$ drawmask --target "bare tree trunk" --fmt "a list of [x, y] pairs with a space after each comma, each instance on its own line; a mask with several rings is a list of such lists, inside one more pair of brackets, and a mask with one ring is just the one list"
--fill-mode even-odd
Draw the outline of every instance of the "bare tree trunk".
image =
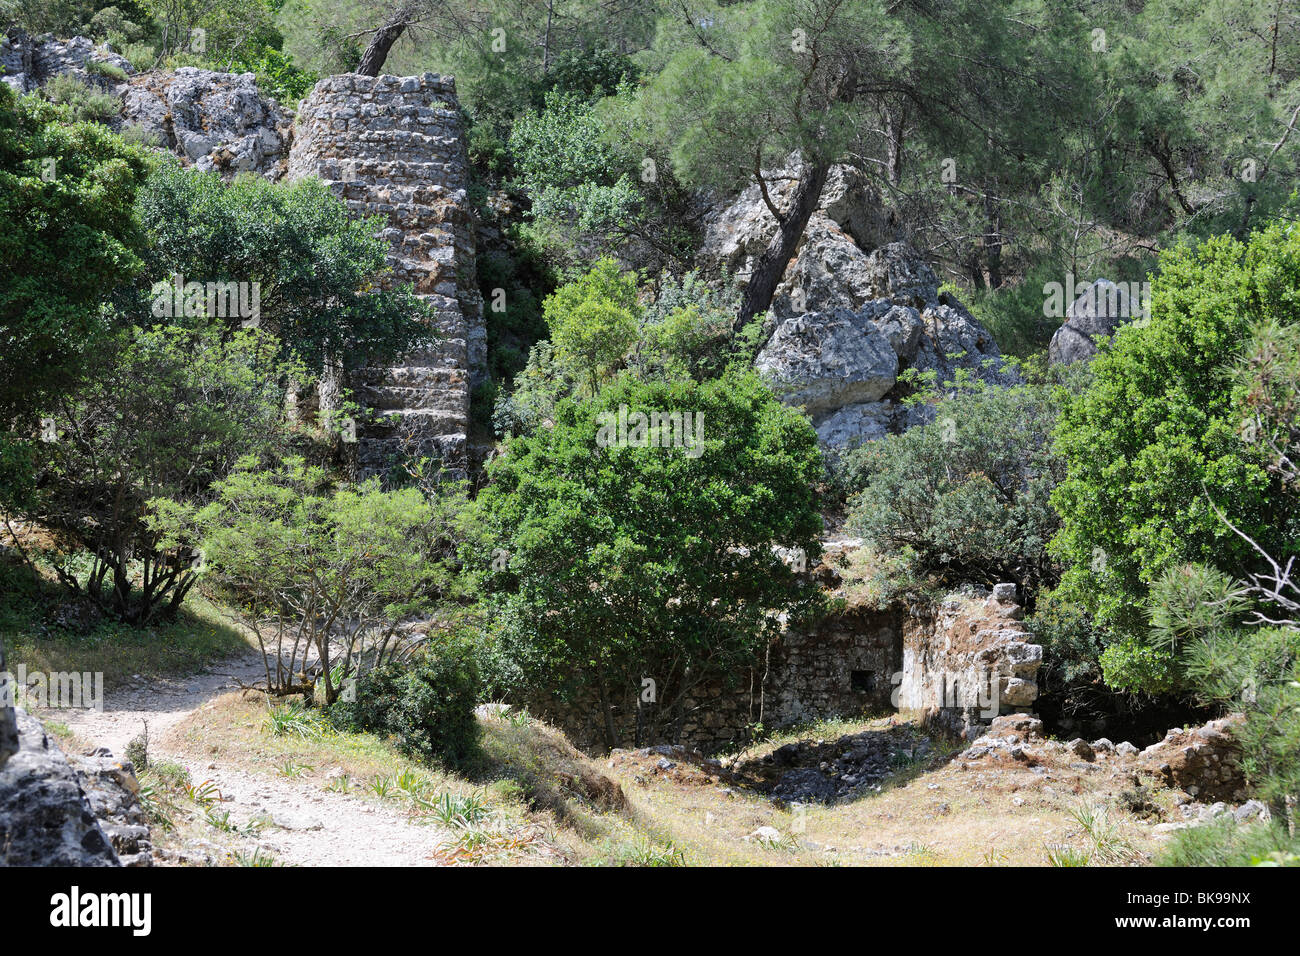
[[366, 49], [356, 70], [358, 74], [369, 76], [378, 76], [393, 45], [408, 27], [409, 12], [402, 6], [385, 25], [374, 33]]
[[887, 109], [886, 113], [887, 121], [887, 174], [889, 183], [896, 187], [901, 184], [902, 172], [902, 162], [906, 116], [905, 106], [900, 105], [895, 109]]
[[780, 219], [778, 231], [757, 261], [745, 290], [735, 326], [738, 331], [758, 314], [767, 310], [810, 217], [817, 206], [829, 172], [829, 160], [816, 159], [804, 165], [789, 208]]

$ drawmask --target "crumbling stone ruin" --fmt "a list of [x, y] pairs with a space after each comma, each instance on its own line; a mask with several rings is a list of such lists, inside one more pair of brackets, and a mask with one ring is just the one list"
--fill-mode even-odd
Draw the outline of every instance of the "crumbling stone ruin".
[[380, 216], [388, 222], [381, 234], [392, 243], [392, 282], [406, 282], [437, 311], [435, 326], [443, 338], [436, 346], [406, 357], [398, 366], [354, 370], [354, 381], [364, 405], [384, 415], [387, 421], [357, 428], [355, 468], [362, 477], [385, 473], [391, 456], [400, 450], [441, 461], [446, 472], [465, 474], [470, 392], [486, 369], [486, 334], [476, 279], [472, 210], [468, 198], [468, 163], [453, 79], [426, 73], [417, 77], [341, 75], [322, 80], [300, 107], [287, 172], [288, 179], [317, 175], [359, 216]]
[[[322, 80], [294, 114], [259, 93], [253, 74], [230, 74], [192, 68], [134, 74], [127, 60], [81, 36], [67, 41], [14, 35], [0, 44], [6, 82], [28, 92], [58, 73], [72, 73], [113, 92], [123, 101], [118, 129], [133, 128], [141, 139], [173, 153], [185, 164], [230, 176], [252, 172], [274, 180], [319, 176], [357, 215], [384, 219], [381, 235], [391, 243], [389, 283], [409, 283], [433, 308], [440, 342], [389, 367], [352, 370], [351, 385], [362, 403], [382, 420], [362, 423], [345, 437], [356, 477], [384, 475], [398, 451], [433, 458], [451, 478], [466, 475], [470, 390], [486, 378], [486, 334], [475, 266], [474, 214], [468, 198], [469, 170], [462, 119], [453, 79], [429, 73], [414, 77], [339, 75]], [[129, 75], [122, 83], [86, 66], [93, 61], [105, 62]]]
[[1026, 713], [1038, 696], [1037, 673], [1043, 660], [1043, 649], [1021, 625], [1022, 610], [1017, 604], [1014, 584], [999, 584], [986, 598], [953, 596], [931, 609], [926, 609], [913, 616], [904, 636], [901, 684], [897, 701], [899, 711], [969, 740], [980, 736], [993, 719], [1003, 714]]
[[[991, 594], [955, 596], [938, 606], [873, 608], [849, 605], [807, 629], [788, 628], [748, 670], [727, 682], [716, 681], [702, 685], [684, 705], [685, 716], [675, 743], [713, 754], [745, 741], [754, 723], [772, 729], [815, 720], [896, 711], [942, 732], [967, 739], [977, 739], [1000, 714], [1028, 714], [1038, 693], [1036, 680], [1043, 649], [1023, 627], [1013, 584], [998, 585]], [[581, 748], [599, 750], [605, 746], [603, 712], [595, 700], [566, 701], [545, 695], [528, 702], [529, 709], [562, 728]], [[610, 701], [622, 746], [637, 742], [638, 688], [630, 688]], [[664, 741], [646, 739], [639, 744], [658, 744]]]

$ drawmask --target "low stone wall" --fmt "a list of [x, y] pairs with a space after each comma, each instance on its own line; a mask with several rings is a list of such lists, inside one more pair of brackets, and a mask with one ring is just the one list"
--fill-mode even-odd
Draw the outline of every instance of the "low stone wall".
[[[629, 687], [610, 703], [619, 746], [679, 743], [706, 753], [723, 752], [747, 741], [755, 723], [771, 729], [812, 720], [884, 711], [890, 709], [891, 680], [901, 663], [904, 615], [900, 610], [851, 609], [829, 616], [807, 632], [786, 631], [753, 665], [723, 679], [704, 683], [685, 703], [680, 716], [680, 727], [658, 736], [644, 730], [654, 723], [649, 704], [640, 702], [641, 686]], [[539, 695], [525, 702], [531, 712], [562, 728], [580, 748], [598, 752], [606, 747], [604, 716], [598, 700], [564, 701], [553, 695]], [[659, 702], [672, 698], [672, 688], [658, 684], [655, 689]]]

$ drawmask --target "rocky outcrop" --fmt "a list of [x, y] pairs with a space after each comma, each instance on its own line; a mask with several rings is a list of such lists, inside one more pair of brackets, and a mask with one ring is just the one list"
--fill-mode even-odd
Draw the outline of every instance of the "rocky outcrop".
[[1043, 649], [1021, 625], [1022, 610], [1015, 602], [1016, 586], [1002, 583], [986, 597], [953, 597], [928, 612], [918, 613], [904, 630], [901, 679], [896, 700], [900, 712], [968, 739], [979, 737], [1000, 715], [1026, 714], [1038, 695], [1037, 674], [1043, 660]]
[[137, 127], [145, 140], [165, 147], [198, 170], [215, 170], [227, 176], [250, 171], [274, 180], [285, 173], [293, 132], [293, 115], [259, 93], [253, 73], [234, 74], [184, 67], [171, 71], [140, 74], [118, 89], [123, 99], [122, 124]]
[[[89, 85], [104, 89], [112, 89], [118, 85], [119, 79], [111, 74], [121, 72], [129, 75], [134, 72], [130, 62], [113, 51], [108, 44], [95, 45], [92, 40], [81, 36], [62, 41], [47, 35], [33, 38], [16, 29], [0, 39], [0, 66], [4, 69], [0, 79], [20, 93], [30, 92], [58, 74], [71, 74]], [[110, 68], [107, 72], [95, 69], [94, 64], [105, 64]]]
[[153, 862], [153, 847], [148, 823], [139, 799], [140, 787], [131, 762], [115, 758], [107, 749], [101, 748], [88, 755], [70, 755], [67, 760], [77, 775], [80, 787], [104, 834], [108, 839], [123, 866], [132, 867], [150, 866]]
[[59, 866], [104, 867], [121, 865], [118, 856], [100, 825], [83, 790], [78, 776], [53, 739], [44, 732], [39, 721], [18, 709], [19, 750], [0, 769], [0, 866]]
[[61, 41], [47, 36], [32, 39], [18, 32], [0, 39], [0, 62], [6, 71], [1, 79], [22, 93], [36, 89], [57, 75], [69, 75], [117, 96], [123, 105], [115, 127], [123, 131], [134, 130], [139, 140], [167, 150], [198, 170], [215, 170], [228, 177], [250, 171], [274, 180], [284, 174], [293, 132], [293, 115], [259, 93], [253, 73], [233, 74], [189, 67], [136, 74], [129, 61], [104, 44], [97, 46], [84, 36]]
[[289, 180], [315, 174], [331, 187], [357, 216], [381, 216], [387, 224], [380, 234], [391, 243], [392, 282], [407, 282], [435, 309], [435, 325], [442, 338], [437, 346], [409, 356], [393, 367], [356, 370], [354, 380], [364, 404], [385, 416], [382, 422], [358, 429], [355, 467], [361, 476], [385, 473], [391, 457], [399, 451], [434, 458], [452, 475], [465, 473], [470, 387], [486, 368], [486, 335], [476, 277], [472, 210], [467, 196], [468, 168], [462, 121], [452, 78], [427, 73], [416, 77], [341, 75], [323, 79], [301, 105], [287, 173]]
[[[756, 367], [788, 404], [802, 407], [813, 421], [823, 446], [839, 449], [905, 429], [928, 419], [925, 408], [900, 404], [910, 389], [899, 380], [907, 370], [933, 374], [937, 385], [953, 380], [959, 368], [987, 381], [1008, 385], [1019, 378], [1004, 362], [991, 334], [952, 296], [940, 292], [938, 280], [931, 266], [902, 238], [901, 230], [863, 174], [849, 167], [836, 166], [773, 299]], [[709, 219], [699, 261], [705, 272], [747, 277], [755, 260], [776, 232], [776, 222], [755, 185]], [[797, 168], [792, 166], [772, 174], [774, 204], [781, 209], [793, 190]]]
[[1053, 335], [1049, 345], [1049, 361], [1053, 364], [1065, 364], [1089, 360], [1097, 353], [1098, 339], [1113, 336], [1117, 329], [1134, 314], [1139, 305], [1130, 301], [1130, 291], [1126, 286], [1103, 279], [1097, 279], [1083, 289], [1068, 308], [1065, 322]]

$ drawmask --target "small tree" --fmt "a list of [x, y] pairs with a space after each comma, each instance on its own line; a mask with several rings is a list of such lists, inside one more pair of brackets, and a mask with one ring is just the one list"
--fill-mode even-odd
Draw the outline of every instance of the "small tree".
[[[155, 316], [167, 307], [174, 275], [189, 283], [229, 282], [256, 283], [259, 307], [258, 316], [231, 314], [220, 316], [230, 330], [255, 324], [277, 335], [285, 358], [292, 357], [314, 373], [326, 366], [351, 367], [376, 359], [406, 352], [433, 340], [432, 309], [406, 286], [389, 290], [380, 288], [388, 271], [388, 243], [378, 236], [379, 220], [356, 219], [321, 181], [309, 178], [289, 185], [273, 184], [259, 176], [244, 176], [227, 185], [217, 173], [194, 172], [166, 162], [149, 179], [138, 201], [138, 214], [145, 223], [167, 224], [155, 232], [139, 284], [123, 302], [138, 323], [191, 324], [185, 315]], [[214, 317], [204, 310], [201, 322]]]
[[175, 502], [156, 502], [157, 521], [177, 540], [198, 540], [214, 585], [229, 595], [235, 615], [257, 635], [263, 649], [269, 693], [281, 694], [303, 689], [300, 677], [313, 650], [320, 669], [321, 696], [326, 704], [336, 701], [343, 677], [356, 677], [407, 647], [396, 637], [404, 624], [461, 593], [452, 566], [463, 499], [454, 489], [431, 501], [417, 487], [384, 492], [377, 481], [331, 489], [324, 471], [292, 457], [269, 471], [258, 470], [250, 460], [215, 486], [216, 499], [198, 511]]
[[[649, 675], [657, 683], [657, 705], [643, 728], [647, 735], [678, 733], [690, 694], [703, 680], [730, 675], [753, 664], [756, 651], [778, 630], [777, 615], [809, 607], [816, 592], [775, 556], [774, 545], [802, 549], [808, 562], [816, 558], [820, 525], [812, 486], [822, 470], [814, 432], [802, 414], [781, 404], [753, 374], [737, 371], [709, 382], [639, 382], [626, 376], [605, 388], [592, 402], [561, 401], [552, 426], [515, 439], [489, 469], [492, 482], [478, 497], [478, 511], [495, 540], [494, 553], [507, 559], [491, 578], [497, 590], [495, 613], [503, 650], [531, 681], [563, 694], [590, 694], [601, 702], [608, 746], [619, 745], [611, 707]], [[623, 412], [688, 416], [691, 445], [667, 440], [672, 429], [652, 424], [623, 441], [616, 433]]]
[[33, 428], [44, 402], [77, 382], [83, 358], [92, 354], [110, 325], [102, 309], [111, 289], [140, 270], [145, 237], [132, 208], [147, 171], [146, 155], [95, 123], [70, 123], [67, 111], [33, 97], [17, 102], [11, 88], [0, 84], [0, 273], [0, 328], [4, 328], [0, 359], [0, 428], [9, 429], [14, 422]]
[[202, 502], [211, 483], [225, 476], [243, 455], [268, 455], [282, 439], [284, 369], [275, 364], [276, 341], [252, 329], [228, 336], [216, 328], [128, 330], [101, 344], [83, 386], [58, 401], [44, 420], [40, 441], [35, 442], [35, 491], [27, 513], [42, 525], [65, 534], [92, 557], [89, 568], [80, 573], [64, 560], [55, 566], [60, 580], [72, 590], [86, 595], [103, 610], [127, 622], [141, 626], [176, 610], [195, 582], [192, 551], [165, 540], [147, 518], [148, 500], [164, 496], [183, 502]]
[[544, 316], [551, 333], [551, 340], [559, 356], [586, 372], [591, 396], [599, 392], [600, 384], [623, 359], [637, 338], [638, 320], [641, 310], [637, 300], [636, 276], [622, 274], [615, 260], [606, 258], [599, 261], [588, 274], [560, 287], [544, 303]]

